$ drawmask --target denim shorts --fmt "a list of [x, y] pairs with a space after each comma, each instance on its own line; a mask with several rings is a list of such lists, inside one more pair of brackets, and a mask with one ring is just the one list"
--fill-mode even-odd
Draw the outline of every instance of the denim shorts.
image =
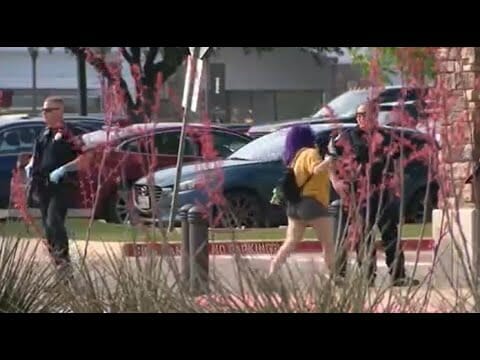
[[323, 205], [319, 202], [313, 198], [309, 197], [302, 197], [301, 201], [295, 204], [289, 203], [287, 205], [286, 213], [288, 217], [295, 220], [308, 221], [321, 217], [325, 217], [329, 216], [328, 209]]

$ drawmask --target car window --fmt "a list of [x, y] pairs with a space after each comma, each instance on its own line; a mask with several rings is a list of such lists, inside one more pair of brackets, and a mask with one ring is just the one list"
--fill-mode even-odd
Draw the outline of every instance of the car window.
[[32, 151], [34, 142], [39, 133], [44, 126], [36, 126], [32, 127], [22, 126], [24, 127], [13, 128], [5, 130], [0, 133], [0, 154], [23, 152], [24, 151]]
[[[154, 141], [156, 150], [158, 154], [173, 155], [177, 155], [180, 141], [180, 131], [173, 131], [160, 133], [155, 134]], [[196, 148], [193, 144], [191, 138], [187, 137], [186, 138], [184, 153], [185, 156], [194, 156], [198, 153]]]
[[391, 89], [387, 89], [382, 92], [379, 96], [379, 103], [385, 103], [398, 102], [399, 100], [403, 100], [406, 102], [411, 101], [415, 101], [423, 98], [425, 91], [420, 89], [412, 88], [405, 89], [401, 88], [395, 88]]
[[329, 117], [333, 111], [333, 115], [338, 116], [344, 115], [345, 116], [351, 115], [355, 113], [356, 109], [359, 105], [364, 103], [368, 100], [369, 96], [369, 90], [350, 90], [338, 96], [328, 103], [326, 107], [322, 107], [319, 111], [310, 117], [316, 118], [321, 117]]
[[83, 134], [91, 131], [90, 129], [86, 128], [76, 125], [72, 126], [70, 126], [70, 128], [74, 136], [82, 135]]
[[0, 153], [6, 153], [19, 152], [20, 150], [20, 138], [18, 130], [14, 129], [10, 129], [12, 130], [7, 130], [1, 133], [0, 136]]
[[226, 157], [230, 155], [245, 145], [250, 142], [250, 139], [239, 136], [234, 134], [228, 133], [221, 131], [214, 131], [213, 134], [214, 149], [216, 150], [221, 157]]
[[84, 131], [81, 134], [89, 132], [93, 132], [99, 130], [101, 130], [105, 124], [103, 121], [90, 120], [86, 119], [71, 118], [67, 118], [66, 123], [73, 128], [74, 127], [78, 129], [77, 131], [82, 130], [80, 131]]
[[378, 122], [380, 126], [388, 125], [395, 126], [412, 127], [416, 125], [418, 117], [418, 112], [414, 104], [409, 104], [401, 108], [398, 106], [383, 106], [378, 114]]
[[74, 125], [77, 126], [78, 126], [88, 131], [95, 131], [101, 129], [106, 124], [104, 124], [100, 122], [82, 122]]
[[126, 142], [121, 146], [121, 150], [123, 151], [135, 153], [147, 154], [151, 154], [152, 138], [151, 136], [144, 136], [146, 137], [137, 138]]
[[128, 141], [121, 146], [121, 150], [127, 152], [138, 153], [142, 152], [140, 150], [139, 141], [135, 139], [135, 140]]
[[35, 125], [37, 126], [32, 127], [32, 131], [33, 129], [35, 139], [39, 137], [40, 133], [45, 129], [45, 126], [41, 125], [41, 126], [39, 125]]
[[394, 88], [392, 89], [387, 89], [383, 91], [379, 94], [379, 103], [388, 103], [395, 102], [399, 101], [403, 94], [402, 93], [400, 88]]
[[[153, 139], [154, 143], [153, 144], [157, 153], [163, 155], [177, 155], [180, 137], [180, 132], [164, 132], [155, 134]], [[145, 154], [151, 154], [152, 136], [150, 135], [128, 141], [120, 147], [123, 151], [140, 153]], [[196, 156], [198, 153], [197, 149], [190, 138], [186, 137], [184, 156]]]

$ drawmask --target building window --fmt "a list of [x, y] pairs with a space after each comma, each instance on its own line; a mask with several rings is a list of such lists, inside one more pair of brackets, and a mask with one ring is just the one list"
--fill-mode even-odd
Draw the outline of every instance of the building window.
[[260, 91], [227, 91], [227, 117], [226, 122], [235, 123], [245, 123], [251, 116], [256, 124], [261, 124], [290, 119], [301, 118], [311, 116], [322, 104], [324, 96], [323, 90], [289, 91]]

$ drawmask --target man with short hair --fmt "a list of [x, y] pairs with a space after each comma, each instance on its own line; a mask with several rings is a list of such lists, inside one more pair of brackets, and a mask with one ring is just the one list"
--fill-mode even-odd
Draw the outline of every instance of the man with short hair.
[[65, 225], [65, 220], [70, 198], [75, 190], [74, 177], [79, 165], [81, 151], [79, 146], [75, 142], [72, 132], [64, 121], [64, 103], [62, 97], [52, 96], [46, 98], [43, 105], [42, 111], [46, 127], [39, 135], [35, 141], [32, 158], [25, 169], [28, 177], [31, 181], [31, 191], [38, 199], [41, 213], [42, 223], [49, 246], [49, 250], [60, 273], [70, 276], [70, 263], [68, 237]]
[[[339, 160], [336, 164], [336, 170], [333, 176], [337, 191], [345, 204], [353, 201], [358, 208], [363, 227], [362, 235], [365, 236], [365, 241], [357, 241], [357, 251], [358, 261], [360, 265], [366, 256], [370, 285], [374, 285], [376, 274], [376, 252], [374, 244], [375, 234], [373, 228], [377, 224], [382, 234], [382, 240], [386, 256], [386, 261], [392, 280], [392, 286], [399, 286], [418, 285], [420, 281], [406, 277], [405, 269], [405, 259], [403, 251], [398, 247], [398, 234], [400, 199], [395, 188], [395, 162], [399, 156], [399, 151], [390, 149], [393, 144], [391, 135], [377, 125], [375, 109], [360, 104], [356, 113], [357, 126], [342, 131], [336, 138], [331, 140], [329, 147], [330, 155]], [[346, 206], [352, 209], [351, 203]]]

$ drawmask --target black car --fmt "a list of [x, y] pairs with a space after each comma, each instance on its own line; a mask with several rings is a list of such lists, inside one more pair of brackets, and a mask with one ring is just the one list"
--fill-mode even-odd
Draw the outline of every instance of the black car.
[[[311, 124], [316, 124], [336, 122], [341, 123], [355, 123], [355, 113], [358, 106], [368, 101], [371, 94], [369, 89], [357, 89], [350, 90], [338, 96], [317, 112], [309, 117], [262, 125], [252, 126], [248, 132], [251, 137], [256, 138], [275, 131], [279, 129], [293, 125], [300, 122], [308, 122]], [[422, 100], [426, 94], [427, 89], [408, 88], [400, 86], [388, 86], [376, 97], [375, 102], [379, 104], [379, 108], [380, 112], [389, 112], [396, 108], [403, 107], [409, 116], [416, 120], [420, 116], [422, 105]], [[400, 105], [400, 100], [403, 100], [403, 105]], [[389, 125], [385, 123], [381, 125]]]

